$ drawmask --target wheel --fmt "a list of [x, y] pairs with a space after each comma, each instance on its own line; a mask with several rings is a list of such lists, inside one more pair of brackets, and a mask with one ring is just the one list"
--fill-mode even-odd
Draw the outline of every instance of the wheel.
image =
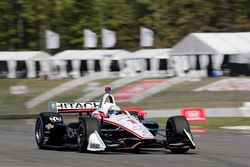
[[36, 142], [38, 146], [39, 149], [43, 149], [44, 147], [44, 124], [41, 116], [39, 116], [36, 121], [35, 130], [35, 136]]
[[168, 132], [180, 134], [183, 134], [183, 129], [184, 129], [191, 134], [190, 127], [188, 122], [185, 117], [181, 116], [173, 116], [175, 117], [170, 117], [167, 122], [166, 127], [166, 129], [168, 129], [167, 133]]
[[80, 121], [79, 128], [78, 127], [77, 142], [79, 152], [85, 152], [87, 149], [87, 143], [86, 130], [85, 121]]
[[[167, 141], [170, 143], [184, 143], [185, 137], [185, 133], [184, 135], [183, 129], [184, 129], [189, 133], [191, 134], [190, 127], [188, 122], [185, 117], [181, 116], [174, 116], [169, 118], [166, 124], [166, 133]], [[170, 149], [172, 153], [184, 153], [188, 151], [189, 149], [190, 148], [185, 148], [179, 147], [181, 148], [174, 148]]]
[[89, 136], [94, 132], [96, 131], [99, 132], [100, 130], [98, 120], [94, 118], [90, 118], [86, 117], [88, 118], [83, 118], [80, 122], [79, 129], [78, 127], [77, 142], [79, 152], [86, 152], [87, 150]]

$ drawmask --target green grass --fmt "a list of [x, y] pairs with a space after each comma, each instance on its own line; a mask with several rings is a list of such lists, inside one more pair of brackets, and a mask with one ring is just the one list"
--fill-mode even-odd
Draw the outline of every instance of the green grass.
[[[21, 113], [28, 111], [25, 108], [24, 103], [30, 99], [44, 92], [68, 81], [69, 80], [53, 80], [33, 79], [1, 79], [0, 82], [0, 93], [1, 91], [0, 98], [0, 113], [3, 114], [23, 114]], [[11, 86], [21, 86], [19, 85], [24, 85], [28, 87], [29, 92], [24, 94], [14, 95], [15, 94], [10, 94], [9, 90]]]
[[[250, 126], [250, 118], [234, 117], [209, 117], [211, 118], [206, 118], [208, 119], [204, 122], [198, 123], [192, 123], [189, 125], [193, 126], [197, 126], [209, 129], [218, 129], [223, 126]], [[166, 124], [166, 122], [167, 118], [151, 118], [148, 120], [153, 120], [159, 123], [160, 124]]]
[[[29, 110], [29, 113], [38, 113], [42, 112], [47, 111], [48, 107], [48, 103], [49, 101], [66, 102], [71, 102], [75, 100], [75, 99], [80, 97], [84, 95], [84, 90], [87, 86], [88, 83], [84, 84], [83, 84], [70, 90], [56, 96], [43, 103], [42, 103], [38, 106], [36, 108], [32, 109]], [[101, 86], [107, 85], [108, 84], [114, 81], [114, 79], [107, 79], [103, 80], [97, 80], [93, 82], [99, 82]]]
[[[73, 101], [74, 99], [79, 97], [83, 95], [85, 93], [81, 91], [86, 88], [86, 84], [81, 85], [75, 88], [65, 92], [62, 94], [58, 95], [33, 109], [26, 109], [25, 105], [23, 104], [29, 100], [49, 90], [50, 89], [54, 88], [70, 80], [53, 80], [33, 79], [0, 79], [0, 114], [33, 114], [38, 113], [43, 111], [47, 111], [48, 106], [47, 105], [48, 101]], [[10, 94], [9, 90], [11, 85], [12, 86], [17, 86], [20, 85], [24, 85], [28, 87], [29, 91], [28, 93], [18, 95]], [[100, 85], [105, 85], [113, 81], [115, 79], [99, 80], [98, 79], [94, 82], [99, 82], [102, 84]]]
[[199, 82], [185, 82], [174, 86], [170, 88], [156, 94], [136, 104], [124, 103], [119, 103], [124, 107], [132, 106], [135, 107], [142, 107], [146, 109], [165, 109], [188, 108], [192, 108], [201, 107], [206, 108], [233, 107], [240, 107], [244, 101], [250, 101], [250, 91], [231, 91], [227, 92], [219, 91], [215, 92], [209, 91], [192, 91], [195, 89], [209, 84], [224, 78], [207, 78]]
[[[221, 92], [211, 92], [207, 91], [203, 92], [198, 92], [192, 91], [195, 89], [225, 78], [221, 77], [219, 78], [207, 78], [199, 82], [185, 82], [174, 86], [161, 92], [154, 95], [138, 103], [118, 103], [119, 106], [124, 107], [141, 107], [145, 109], [173, 109], [182, 108], [201, 107], [205, 108], [228, 107], [240, 107], [244, 101], [250, 101], [250, 92], [245, 91]], [[32, 79], [1, 79], [0, 82], [0, 114], [31, 114], [38, 113], [43, 111], [47, 111], [47, 101], [33, 109], [25, 109], [24, 103], [34, 97], [70, 80], [54, 80]], [[65, 92], [48, 100], [51, 101], [72, 101], [85, 94], [83, 91], [86, 87], [86, 83], [75, 88]], [[13, 95], [9, 93], [10, 86], [15, 86], [18, 85], [26, 85], [30, 91], [28, 93], [19, 95]], [[110, 83], [114, 81], [114, 79], [110, 79], [106, 80], [98, 80], [94, 82], [100, 82], [102, 86]]]

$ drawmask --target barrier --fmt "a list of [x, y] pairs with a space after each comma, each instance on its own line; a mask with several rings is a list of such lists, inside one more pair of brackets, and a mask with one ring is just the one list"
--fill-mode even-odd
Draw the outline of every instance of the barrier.
[[202, 122], [206, 121], [205, 111], [204, 108], [189, 108], [187, 109], [183, 109], [181, 110], [181, 114], [190, 122]]

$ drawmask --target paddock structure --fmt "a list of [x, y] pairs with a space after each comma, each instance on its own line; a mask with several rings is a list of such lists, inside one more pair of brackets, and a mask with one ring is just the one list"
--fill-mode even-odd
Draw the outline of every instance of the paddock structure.
[[0, 77], [3, 78], [33, 78], [37, 77], [40, 73], [46, 74], [50, 73], [50, 64], [49, 59], [51, 55], [45, 52], [39, 51], [0, 51]]

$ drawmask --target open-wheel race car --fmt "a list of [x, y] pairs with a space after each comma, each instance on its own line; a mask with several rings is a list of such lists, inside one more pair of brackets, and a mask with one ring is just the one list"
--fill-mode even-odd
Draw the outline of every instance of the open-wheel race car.
[[[80, 152], [95, 151], [122, 150], [138, 150], [141, 148], [149, 146], [160, 146], [170, 150], [174, 153], [184, 153], [191, 149], [195, 149], [196, 145], [194, 144], [192, 135], [190, 131], [190, 127], [185, 117], [181, 116], [174, 116], [169, 118], [166, 122], [166, 128], [162, 129], [160, 128], [158, 123], [144, 119], [145, 112], [141, 111], [128, 111], [120, 109], [116, 104], [114, 96], [111, 93], [111, 87], [105, 87], [105, 93], [100, 102], [80, 102], [82, 103], [75, 102], [69, 103], [49, 102], [49, 112], [41, 112], [37, 118], [35, 128], [35, 138], [39, 149], [65, 147], [76, 147]], [[79, 113], [79, 120], [71, 123], [65, 124], [62, 115], [65, 113]], [[164, 139], [158, 139], [158, 134]]]

